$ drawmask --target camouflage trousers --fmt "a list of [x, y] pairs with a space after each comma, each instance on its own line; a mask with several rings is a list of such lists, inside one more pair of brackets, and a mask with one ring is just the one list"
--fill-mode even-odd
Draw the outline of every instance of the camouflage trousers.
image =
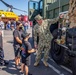
[[46, 61], [47, 62], [49, 54], [49, 53], [51, 46], [51, 42], [45, 43], [43, 43], [39, 42], [38, 47], [38, 49], [36, 58], [36, 62], [39, 62], [41, 58], [42, 52], [43, 50], [44, 52], [43, 61]]

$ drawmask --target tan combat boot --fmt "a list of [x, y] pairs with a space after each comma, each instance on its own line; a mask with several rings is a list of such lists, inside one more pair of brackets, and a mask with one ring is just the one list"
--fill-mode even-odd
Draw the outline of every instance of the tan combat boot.
[[43, 61], [43, 64], [47, 67], [48, 67], [48, 63], [45, 61]]
[[39, 65], [39, 62], [35, 62], [34, 65], [35, 67]]

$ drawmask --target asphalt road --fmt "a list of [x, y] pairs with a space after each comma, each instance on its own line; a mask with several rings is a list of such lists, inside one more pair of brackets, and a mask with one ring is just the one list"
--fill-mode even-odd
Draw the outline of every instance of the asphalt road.
[[[38, 67], [34, 67], [33, 65], [35, 61], [35, 57], [36, 55], [35, 54], [31, 54], [30, 59], [30, 63], [29, 68], [30, 72], [34, 75], [72, 75], [72, 71], [68, 68], [62, 65], [59, 65], [55, 63], [53, 59], [49, 56], [49, 60], [48, 61], [49, 67], [45, 67], [42, 61], [42, 60], [41, 58], [40, 65]], [[7, 60], [9, 60], [9, 65], [7, 66], [0, 66], [0, 75], [20, 75], [19, 70], [20, 69], [15, 68], [14, 57], [13, 43], [13, 39], [12, 32], [11, 30], [5, 30], [4, 32], [3, 43], [3, 47], [6, 61]], [[31, 42], [31, 43], [33, 47], [33, 43], [32, 34], [29, 36], [31, 37], [29, 41]], [[32, 29], [30, 29], [27, 31], [31, 33], [32, 31]], [[43, 57], [43, 54], [42, 55]]]

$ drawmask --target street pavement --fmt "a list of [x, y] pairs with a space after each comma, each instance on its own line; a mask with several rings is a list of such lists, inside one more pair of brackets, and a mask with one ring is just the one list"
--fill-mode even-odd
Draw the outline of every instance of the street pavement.
[[[35, 57], [36, 57], [35, 53], [33, 54], [31, 54], [30, 58], [30, 62], [29, 69], [30, 73], [32, 73], [34, 75], [72, 75], [72, 71], [68, 68], [62, 65], [60, 65], [56, 64], [52, 58], [51, 58], [49, 54], [49, 60], [48, 61], [49, 67], [45, 67], [42, 61], [43, 61], [42, 58], [38, 67], [34, 67], [33, 65], [35, 61]], [[19, 69], [15, 68], [14, 57], [13, 42], [13, 34], [12, 36], [13, 32], [14, 31], [9, 30], [5, 30], [3, 31], [4, 33], [3, 42], [3, 46], [5, 58], [5, 60], [9, 60], [9, 65], [7, 66], [0, 66], [0, 75], [20, 75], [19, 71], [21, 71]], [[31, 33], [29, 41], [31, 42], [32, 46], [33, 46], [32, 32], [32, 28], [31, 28], [26, 31], [30, 33]], [[43, 54], [42, 55], [43, 57]]]

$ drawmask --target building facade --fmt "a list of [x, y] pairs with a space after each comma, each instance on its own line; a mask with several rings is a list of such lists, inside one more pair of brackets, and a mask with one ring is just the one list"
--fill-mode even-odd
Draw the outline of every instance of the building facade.
[[56, 1], [52, 3], [47, 7], [46, 12], [47, 12], [46, 17], [49, 18], [54, 18], [58, 16], [60, 12], [68, 11], [69, 7], [69, 0], [56, 0]]
[[[31, 10], [29, 7], [29, 19], [32, 20], [33, 20], [34, 16], [37, 16], [35, 15], [39, 14], [45, 19], [46, 18], [50, 18], [48, 19], [54, 18], [58, 16], [60, 12], [68, 11], [69, 7], [69, 1], [71, 0], [40, 0], [39, 2], [35, 2], [31, 1], [35, 4], [32, 5], [34, 6]], [[34, 3], [37, 3], [37, 7], [39, 8], [36, 8], [36, 4]]]

